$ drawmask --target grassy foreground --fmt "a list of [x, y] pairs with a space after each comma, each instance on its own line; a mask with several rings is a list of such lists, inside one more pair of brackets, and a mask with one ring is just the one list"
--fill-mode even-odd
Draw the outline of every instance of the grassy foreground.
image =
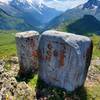
[[[27, 82], [31, 88], [32, 87], [35, 91], [33, 92], [37, 92], [36, 91], [36, 86], [38, 90], [37, 91], [41, 91], [40, 90], [42, 91], [41, 94], [40, 94], [36, 94], [40, 96], [42, 94], [43, 95], [45, 96], [43, 97], [48, 96], [49, 99], [52, 100], [64, 100], [64, 99], [65, 98], [71, 97], [72, 99], [68, 99], [69, 100], [73, 100], [74, 97], [76, 96], [76, 98], [75, 100], [80, 100], [79, 98], [81, 98], [81, 100], [96, 100], [100, 100], [100, 82], [96, 81], [91, 83], [91, 82], [86, 83], [84, 88], [81, 89], [77, 92], [76, 92], [73, 94], [68, 93], [68, 94], [63, 90], [56, 88], [47, 86], [45, 83], [38, 79], [37, 73], [34, 77], [35, 78], [28, 79]], [[16, 31], [0, 31], [0, 59], [6, 59], [6, 58], [8, 59], [13, 56], [16, 56], [16, 51], [15, 36]], [[93, 40], [94, 47], [93, 52], [93, 57], [94, 59], [98, 57], [100, 57], [100, 36], [94, 35], [90, 38]], [[99, 71], [100, 73], [100, 69], [98, 69]], [[76, 95], [78, 95], [78, 97], [77, 97]], [[99, 65], [98, 67], [100, 67]], [[66, 99], [65, 100], [68, 100]]]
[[94, 35], [90, 38], [93, 40], [93, 47], [94, 45], [93, 52], [93, 57], [100, 57], [100, 36]]

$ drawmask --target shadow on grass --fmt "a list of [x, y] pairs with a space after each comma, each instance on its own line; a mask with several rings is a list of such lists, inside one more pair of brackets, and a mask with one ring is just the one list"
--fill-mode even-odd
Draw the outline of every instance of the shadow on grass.
[[67, 92], [63, 89], [55, 87], [53, 87], [47, 84], [38, 77], [36, 88], [36, 94], [37, 100], [87, 100], [87, 93], [85, 88], [83, 87], [82, 87], [71, 93], [72, 92]]
[[21, 73], [19, 72], [16, 78], [17, 81], [20, 82], [25, 81], [27, 83], [32, 79], [33, 79], [36, 74], [37, 76], [38, 71], [37, 69], [34, 73], [34, 75], [32, 72], [28, 73], [21, 75], [23, 74], [19, 74]]
[[[63, 89], [57, 87], [53, 87], [53, 86], [46, 84], [43, 80], [42, 81], [40, 77], [38, 77], [36, 83], [35, 81], [36, 85], [35, 89], [36, 95], [37, 100], [87, 100], [87, 93], [85, 88], [83, 87], [78, 88], [78, 89], [73, 92], [67, 92]], [[31, 82], [29, 81], [33, 79], [36, 74], [37, 76], [38, 71], [36, 71], [35, 74], [31, 74], [24, 77], [17, 76], [16, 78], [18, 82], [25, 81], [26, 83]]]

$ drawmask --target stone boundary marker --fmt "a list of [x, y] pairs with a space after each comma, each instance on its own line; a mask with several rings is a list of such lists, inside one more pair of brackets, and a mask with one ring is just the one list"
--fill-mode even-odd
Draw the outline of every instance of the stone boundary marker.
[[34, 72], [35, 70], [36, 68], [37, 70], [38, 62], [38, 52], [37, 54], [38, 43], [39, 33], [35, 31], [28, 31], [26, 32], [21, 32], [16, 34], [16, 42], [18, 54], [20, 67], [19, 75], [24, 76], [26, 76]]
[[61, 32], [55, 31], [45, 31], [41, 36], [39, 44], [39, 53], [40, 51], [39, 63], [40, 67], [39, 68], [39, 75], [45, 82], [54, 86], [55, 86], [66, 89], [68, 91], [73, 91], [77, 88], [83, 85], [85, 81], [88, 70], [88, 68], [90, 64], [92, 53], [92, 44], [91, 40], [87, 37], [73, 34]]
[[34, 71], [37, 67], [39, 62], [39, 74], [40, 78], [46, 82], [48, 84], [62, 88], [66, 89], [68, 91], [73, 91], [77, 88], [83, 85], [85, 81], [90, 63], [92, 54], [92, 41], [87, 37], [73, 34], [69, 33], [62, 32], [50, 30], [45, 32], [40, 36], [39, 36], [38, 32], [33, 31], [18, 33], [16, 35], [17, 48], [18, 52], [20, 67], [20, 71], [21, 75], [27, 75], [27, 73], [34, 73]]

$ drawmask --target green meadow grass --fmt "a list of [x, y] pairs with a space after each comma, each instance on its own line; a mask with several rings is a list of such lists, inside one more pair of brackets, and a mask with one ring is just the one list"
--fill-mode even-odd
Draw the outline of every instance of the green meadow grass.
[[98, 36], [94, 34], [91, 38], [93, 41], [93, 58], [98, 57], [100, 57], [100, 36]]
[[12, 56], [15, 56], [16, 54], [16, 48], [15, 39], [15, 35], [16, 31], [0, 31], [0, 58], [8, 58]]

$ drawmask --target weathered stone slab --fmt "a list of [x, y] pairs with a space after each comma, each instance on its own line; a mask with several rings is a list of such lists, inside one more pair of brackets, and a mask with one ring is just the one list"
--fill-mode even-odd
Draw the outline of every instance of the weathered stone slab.
[[20, 67], [20, 71], [19, 74], [25, 76], [28, 74], [30, 74], [37, 68], [38, 64], [38, 55], [37, 51], [38, 53], [37, 47], [38, 49], [38, 43], [39, 33], [35, 31], [28, 31], [26, 32], [17, 33], [16, 36], [16, 41], [18, 54]]
[[41, 36], [39, 44], [39, 64], [40, 68], [39, 71], [39, 75], [45, 82], [54, 86], [60, 87], [65, 89], [68, 91], [73, 91], [77, 88], [83, 85], [85, 81], [89, 65], [90, 65], [90, 63], [92, 52], [92, 44], [91, 40], [87, 37], [73, 34], [61, 32], [55, 31], [45, 31]]

